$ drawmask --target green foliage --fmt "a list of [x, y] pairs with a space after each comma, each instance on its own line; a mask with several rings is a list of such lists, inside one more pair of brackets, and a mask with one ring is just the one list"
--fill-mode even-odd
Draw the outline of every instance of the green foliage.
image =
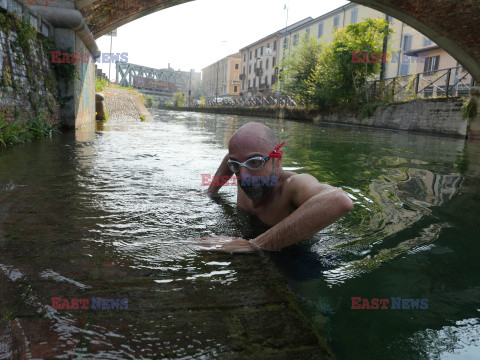
[[149, 107], [153, 107], [155, 102], [153, 97], [151, 95], [147, 95], [145, 98], [146, 106]]
[[364, 119], [372, 116], [375, 112], [378, 107], [385, 106], [385, 103], [379, 102], [374, 102], [372, 103], [365, 103], [359, 112], [359, 115], [358, 115], [360, 119]]
[[353, 62], [353, 53], [360, 53], [360, 61], [364, 54], [382, 53], [384, 37], [391, 34], [392, 30], [386, 27], [387, 21], [379, 19], [366, 19], [362, 22], [348, 25], [345, 29], [338, 30], [334, 36], [334, 40], [331, 44], [323, 45], [312, 38], [304, 38], [299, 46], [282, 62], [282, 66], [287, 68], [282, 75], [282, 83], [284, 90], [293, 94], [308, 105], [312, 105], [316, 108], [357, 107], [360, 102], [365, 102], [366, 96], [364, 86], [368, 78], [380, 72], [381, 62]]
[[185, 95], [180, 92], [176, 92], [173, 97], [172, 104], [175, 107], [182, 107], [186, 100]]
[[[59, 63], [52, 63], [57, 79], [62, 80], [68, 85], [72, 83], [76, 79], [80, 80], [80, 76], [77, 65], [76, 63], [61, 62]], [[69, 51], [62, 50], [61, 53], [67, 53], [71, 59], [72, 55]]]
[[303, 100], [307, 105], [313, 100], [310, 93], [311, 85], [311, 78], [320, 60], [320, 55], [324, 46], [314, 38], [304, 35], [299, 46], [292, 49], [280, 64], [285, 70], [280, 73], [280, 81], [275, 84], [275, 90], [282, 90], [288, 93], [296, 94], [297, 100]]
[[109, 82], [107, 79], [101, 78], [96, 78], [96, 82], [95, 89], [96, 92], [100, 92], [105, 91], [103, 90], [109, 86]]
[[26, 123], [17, 121], [9, 122], [5, 121], [3, 115], [0, 115], [0, 147], [5, 147], [13, 145], [26, 143], [39, 138], [50, 136], [52, 132], [57, 131], [58, 126], [50, 124], [43, 114], [40, 114]]
[[199, 107], [201, 108], [205, 107], [206, 103], [206, 99], [204, 97], [200, 97], [200, 102]]
[[476, 103], [472, 100], [471, 96], [467, 101], [464, 102], [461, 108], [462, 116], [462, 118], [466, 119], [467, 118], [474, 118], [477, 114], [477, 108]]
[[36, 40], [37, 36], [37, 34], [36, 30], [32, 27], [31, 27], [26, 18], [25, 16], [20, 23], [17, 23], [17, 30], [18, 40], [20, 44], [20, 45], [24, 50], [27, 54], [31, 52], [30, 40]]

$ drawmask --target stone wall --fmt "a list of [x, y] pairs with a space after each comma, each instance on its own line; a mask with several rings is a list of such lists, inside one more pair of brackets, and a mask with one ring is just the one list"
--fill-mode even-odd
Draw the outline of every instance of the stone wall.
[[439, 98], [437, 99], [423, 99], [415, 100], [403, 103], [396, 103], [383, 107], [378, 107], [375, 111], [372, 116], [362, 119], [356, 114], [338, 112], [326, 113], [318, 115], [314, 121], [318, 123], [323, 122], [359, 125], [389, 129], [413, 131], [418, 132], [424, 132], [457, 137], [467, 137], [468, 120], [462, 118], [461, 109], [464, 100], [457, 98]]
[[341, 111], [320, 113], [316, 112], [293, 109], [258, 108], [207, 107], [201, 108], [181, 108], [182, 111], [193, 111], [223, 114], [230, 114], [244, 116], [279, 118], [303, 121], [307, 121], [355, 125], [389, 129], [422, 132], [457, 137], [467, 137], [469, 120], [462, 118], [461, 109], [464, 100], [457, 98], [438, 98], [436, 99], [421, 99], [403, 103], [396, 103], [378, 107], [370, 117], [361, 118], [358, 113]]
[[31, 13], [26, 6], [14, 0], [0, 0], [0, 117], [9, 122], [17, 121], [25, 123], [38, 116], [48, 119], [51, 124], [59, 122], [59, 106], [57, 98], [57, 81], [50, 62], [48, 43], [52, 39], [54, 30], [52, 26]]

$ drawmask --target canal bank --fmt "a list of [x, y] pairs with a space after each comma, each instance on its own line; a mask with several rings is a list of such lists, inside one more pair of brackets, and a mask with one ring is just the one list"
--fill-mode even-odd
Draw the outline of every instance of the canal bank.
[[464, 98], [434, 98], [430, 99], [418, 99], [406, 102], [373, 106], [369, 112], [355, 112], [346, 110], [321, 112], [292, 108], [231, 107], [227, 106], [211, 107], [185, 107], [177, 110], [232, 115], [286, 119], [300, 121], [310, 121], [318, 124], [323, 123], [344, 124], [394, 130], [399, 130], [428, 133], [438, 135], [462, 138], [467, 137], [470, 120], [462, 117], [461, 109], [464, 102]]
[[108, 118], [114, 120], [125, 118], [144, 120], [152, 120], [153, 118], [142, 102], [140, 95], [136, 90], [117, 87], [108, 87], [99, 93], [103, 98], [104, 106], [108, 113]]

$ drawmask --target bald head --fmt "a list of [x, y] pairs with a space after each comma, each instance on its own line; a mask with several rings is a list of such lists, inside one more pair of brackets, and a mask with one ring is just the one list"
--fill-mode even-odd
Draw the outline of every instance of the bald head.
[[229, 153], [245, 152], [250, 153], [258, 153], [267, 154], [273, 150], [278, 144], [278, 139], [274, 132], [268, 126], [258, 123], [251, 122], [253, 123], [247, 123], [236, 131], [230, 140], [229, 145]]

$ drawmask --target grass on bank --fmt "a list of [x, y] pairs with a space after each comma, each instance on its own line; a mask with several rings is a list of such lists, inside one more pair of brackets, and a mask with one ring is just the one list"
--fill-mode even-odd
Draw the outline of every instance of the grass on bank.
[[138, 91], [131, 86], [127, 87], [126, 87], [118, 85], [115, 84], [110, 82], [106, 79], [102, 78], [96, 78], [96, 83], [95, 90], [96, 92], [100, 92], [104, 91], [107, 87], [113, 88], [131, 90], [133, 90]]
[[0, 148], [14, 145], [27, 143], [33, 140], [51, 136], [53, 132], [58, 132], [58, 125], [51, 125], [41, 114], [26, 123], [22, 123], [18, 121], [7, 122], [1, 114], [0, 116]]

